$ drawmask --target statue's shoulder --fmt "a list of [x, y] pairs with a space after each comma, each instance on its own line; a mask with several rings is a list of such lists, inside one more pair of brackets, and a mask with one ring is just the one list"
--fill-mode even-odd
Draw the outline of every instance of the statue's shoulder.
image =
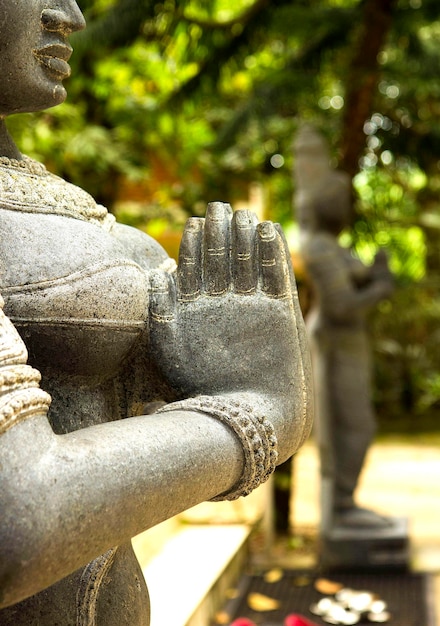
[[175, 263], [168, 255], [161, 245], [149, 235], [139, 229], [121, 223], [115, 222], [111, 230], [111, 234], [121, 243], [125, 251], [130, 258], [142, 267], [147, 270], [160, 267], [166, 270], [170, 271], [174, 269]]
[[[12, 225], [18, 223], [23, 219], [34, 222], [34, 229], [38, 230], [38, 222], [42, 222], [40, 229], [47, 228], [47, 219], [55, 220], [51, 224], [60, 234], [60, 240], [66, 231], [66, 221], [57, 220], [57, 216], [61, 218], [73, 218], [75, 224], [71, 222], [72, 240], [74, 231], [80, 239], [93, 237], [98, 247], [112, 250], [117, 241], [118, 254], [132, 260], [145, 270], [156, 268], [170, 263], [169, 257], [161, 246], [152, 238], [138, 229], [117, 223], [114, 216], [104, 207], [96, 202], [90, 194], [81, 188], [48, 171], [42, 164], [26, 157], [19, 161], [0, 157], [0, 209], [6, 209]], [[94, 228], [90, 232], [85, 223], [100, 227], [98, 231]], [[44, 221], [37, 219], [44, 215]], [[65, 253], [61, 248], [60, 253]]]
[[0, 157], [0, 206], [6, 209], [24, 213], [46, 214], [59, 215], [92, 222], [110, 229], [115, 218], [108, 213], [106, 208], [96, 203], [92, 196], [81, 188], [48, 171], [44, 165], [28, 157], [18, 160]]

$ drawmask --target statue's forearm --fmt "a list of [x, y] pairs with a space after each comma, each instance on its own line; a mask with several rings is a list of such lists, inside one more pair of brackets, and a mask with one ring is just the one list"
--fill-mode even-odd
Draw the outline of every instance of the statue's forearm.
[[320, 291], [321, 299], [325, 306], [326, 314], [336, 320], [358, 313], [366, 312], [380, 301], [389, 295], [390, 290], [386, 282], [377, 281], [367, 285], [360, 289], [356, 289], [351, 286], [342, 286], [331, 291], [327, 285]]
[[[98, 426], [61, 436], [54, 436], [44, 416], [33, 418], [6, 432], [1, 439], [0, 461], [3, 467], [0, 507], [2, 514], [0, 553], [0, 570], [1, 606], [11, 604], [52, 584], [111, 547], [128, 540], [136, 534], [194, 505], [229, 489], [237, 482], [243, 469], [243, 453], [239, 442], [227, 427], [206, 415], [184, 411], [129, 419]], [[28, 451], [21, 454], [17, 450]]]
[[367, 267], [355, 259], [351, 259], [347, 252], [339, 246], [335, 238], [322, 233], [318, 233], [309, 239], [304, 247], [304, 261], [309, 275], [320, 301], [320, 305], [326, 317], [331, 321], [340, 322], [346, 320], [354, 314], [362, 314], [392, 293], [393, 287], [391, 274], [380, 256], [378, 261], [373, 267]]

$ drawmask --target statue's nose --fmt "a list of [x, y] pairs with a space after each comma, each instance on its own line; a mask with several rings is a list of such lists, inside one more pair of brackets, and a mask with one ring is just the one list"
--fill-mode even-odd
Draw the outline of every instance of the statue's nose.
[[86, 24], [82, 13], [75, 1], [67, 0], [65, 2], [61, 2], [58, 8], [55, 9], [49, 8], [43, 10], [41, 16], [41, 22], [44, 29], [53, 32], [62, 32], [68, 34], [84, 29]]

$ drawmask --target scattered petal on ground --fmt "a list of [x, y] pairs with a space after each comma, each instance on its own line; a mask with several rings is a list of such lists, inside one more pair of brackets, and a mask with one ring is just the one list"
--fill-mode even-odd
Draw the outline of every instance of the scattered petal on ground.
[[238, 618], [231, 623], [230, 626], [256, 626], [255, 622], [251, 621], [250, 619], [244, 618]]
[[283, 577], [283, 570], [279, 568], [275, 568], [268, 571], [264, 574], [264, 581], [268, 583], [275, 583], [282, 579]]
[[284, 622], [284, 626], [317, 626], [316, 622], [312, 622], [306, 618], [304, 616], [295, 614], [291, 614], [286, 617]]
[[226, 626], [230, 624], [231, 616], [225, 611], [221, 611], [215, 614], [215, 623], [219, 625], [220, 626]]
[[280, 607], [280, 602], [275, 599], [260, 593], [252, 593], [248, 595], [247, 600], [249, 606], [252, 610], [260, 612], [276, 610]]
[[325, 595], [332, 595], [344, 587], [342, 583], [324, 578], [320, 578], [315, 581], [315, 589], [319, 592]]

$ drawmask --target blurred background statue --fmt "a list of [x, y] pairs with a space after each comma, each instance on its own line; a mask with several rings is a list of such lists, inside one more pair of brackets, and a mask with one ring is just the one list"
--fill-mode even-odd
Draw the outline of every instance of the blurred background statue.
[[315, 390], [316, 432], [319, 447], [321, 472], [321, 521], [323, 534], [334, 528], [386, 528], [393, 522], [389, 519], [357, 505], [354, 496], [366, 454], [376, 430], [376, 423], [372, 403], [370, 348], [366, 325], [366, 317], [369, 310], [393, 292], [393, 281], [384, 251], [379, 251], [372, 265], [367, 267], [337, 241], [343, 229], [351, 225], [353, 217], [351, 178], [345, 173], [331, 168], [328, 148], [323, 137], [312, 128], [306, 127], [297, 134], [295, 145], [296, 208], [300, 231], [302, 259], [313, 289], [312, 304], [306, 322], [311, 344]]

